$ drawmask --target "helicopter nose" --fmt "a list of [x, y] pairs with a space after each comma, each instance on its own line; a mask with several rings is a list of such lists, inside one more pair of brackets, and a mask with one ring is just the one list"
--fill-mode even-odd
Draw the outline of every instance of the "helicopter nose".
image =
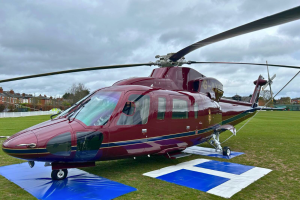
[[2, 146], [3, 151], [7, 154], [11, 156], [24, 159], [28, 158], [28, 154], [34, 153], [33, 152], [34, 149], [37, 145], [37, 139], [35, 134], [31, 131], [27, 131], [27, 132], [18, 133], [12, 136], [5, 141]]

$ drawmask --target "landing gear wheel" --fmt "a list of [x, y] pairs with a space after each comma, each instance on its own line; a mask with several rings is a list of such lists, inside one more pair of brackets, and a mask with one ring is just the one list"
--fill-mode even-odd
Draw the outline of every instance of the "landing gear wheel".
[[60, 170], [53, 170], [51, 174], [52, 180], [62, 180], [66, 178], [68, 174], [68, 170], [66, 169], [62, 169]]
[[229, 147], [225, 146], [224, 148], [223, 146], [223, 155], [226, 156], [230, 156], [231, 155], [231, 151]]

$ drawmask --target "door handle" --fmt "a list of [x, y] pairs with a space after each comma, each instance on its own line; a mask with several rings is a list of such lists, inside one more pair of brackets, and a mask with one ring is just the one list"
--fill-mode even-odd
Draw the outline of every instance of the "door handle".
[[15, 146], [19, 146], [23, 147], [24, 146], [28, 148], [35, 148], [36, 146], [36, 144], [34, 143], [30, 143], [32, 144], [20, 144]]
[[142, 129], [142, 133], [145, 135], [147, 133], [147, 129]]
[[186, 129], [189, 130], [190, 130], [190, 126], [186, 126]]

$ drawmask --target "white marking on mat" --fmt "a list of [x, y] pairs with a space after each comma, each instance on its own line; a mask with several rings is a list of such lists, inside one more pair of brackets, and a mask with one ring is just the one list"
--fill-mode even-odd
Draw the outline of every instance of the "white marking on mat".
[[208, 174], [212, 175], [226, 178], [231, 179], [236, 177], [238, 175], [233, 174], [220, 171], [213, 170], [199, 167], [188, 166], [190, 167], [186, 167], [183, 169], [185, 169], [197, 172]]
[[230, 180], [206, 192], [217, 195], [225, 198], [229, 198], [233, 196], [235, 194], [248, 186], [252, 183], [259, 179], [267, 174], [273, 170], [262, 168], [256, 167], [247, 171], [240, 175], [235, 175], [235, 177], [230, 178]]
[[190, 161], [181, 163], [173, 166], [167, 167], [157, 170], [149, 172], [143, 174], [144, 176], [148, 176], [154, 178], [158, 177], [159, 176], [171, 173], [179, 170], [184, 169], [187, 167], [193, 166], [198, 164], [210, 161], [211, 160], [205, 159], [197, 159]]
[[206, 192], [212, 194], [226, 198], [230, 198], [235, 194], [248, 186], [252, 183], [259, 179], [267, 174], [273, 170], [257, 167], [255, 167], [239, 175], [234, 174], [220, 171], [214, 170], [198, 167], [193, 166], [196, 165], [210, 161], [211, 160], [205, 159], [196, 159], [191, 161], [185, 162], [172, 166], [149, 172], [143, 174], [144, 176], [148, 176], [154, 178], [167, 174], [183, 169], [212, 175], [220, 177], [228, 178], [230, 180], [211, 189]]

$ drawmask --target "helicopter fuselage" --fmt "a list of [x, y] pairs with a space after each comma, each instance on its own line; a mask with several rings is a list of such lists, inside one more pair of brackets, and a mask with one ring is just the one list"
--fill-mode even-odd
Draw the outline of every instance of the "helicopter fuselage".
[[3, 143], [3, 151], [11, 156], [31, 161], [39, 161], [57, 163], [63, 163], [90, 162], [148, 155], [162, 155], [183, 150], [188, 147], [205, 142], [211, 138], [217, 127], [226, 124], [235, 125], [251, 116], [256, 112], [251, 108], [252, 103], [234, 101], [221, 98], [223, 85], [215, 79], [205, 77], [193, 69], [177, 67], [175, 68], [161, 68], [153, 70], [152, 75], [146, 78], [132, 78], [117, 82], [113, 86], [100, 89], [84, 100], [86, 104], [79, 108], [80, 104], [67, 112], [69, 113], [77, 109], [74, 115], [69, 118], [67, 114], [31, 127], [12, 136]]

